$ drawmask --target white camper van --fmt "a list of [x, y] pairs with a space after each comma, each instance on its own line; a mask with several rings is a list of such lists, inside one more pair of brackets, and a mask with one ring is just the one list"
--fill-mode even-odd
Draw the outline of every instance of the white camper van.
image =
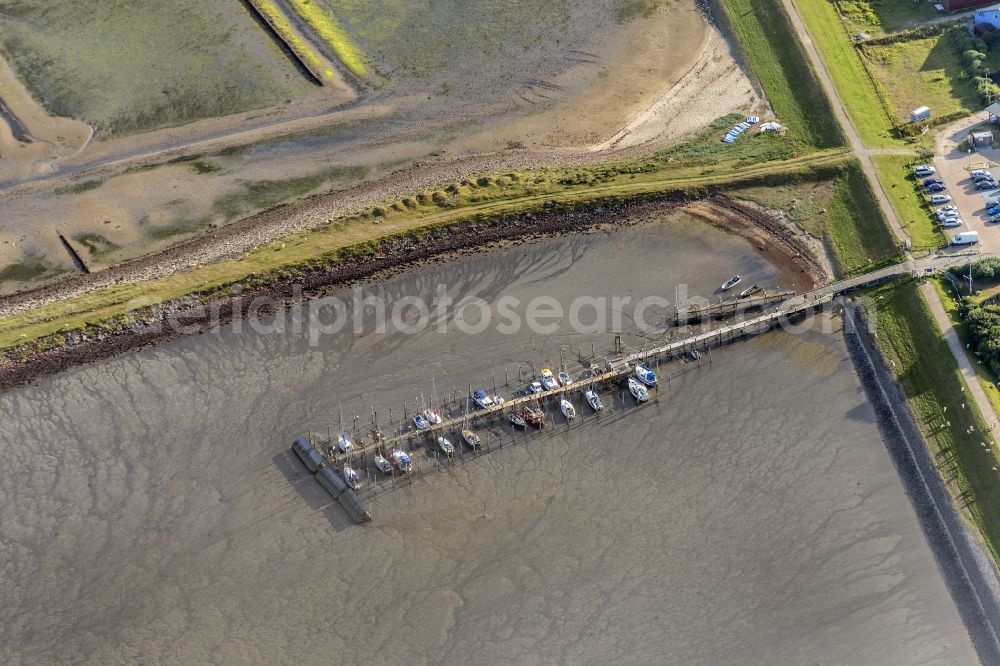
[[952, 245], [967, 245], [976, 244], [979, 239], [979, 231], [967, 231], [956, 234], [952, 240]]

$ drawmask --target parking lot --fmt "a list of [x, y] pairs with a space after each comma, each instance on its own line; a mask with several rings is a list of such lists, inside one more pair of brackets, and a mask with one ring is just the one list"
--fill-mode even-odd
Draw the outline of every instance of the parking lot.
[[933, 165], [937, 170], [936, 176], [944, 181], [947, 191], [965, 223], [963, 226], [945, 229], [946, 236], [950, 238], [961, 231], [979, 231], [978, 249], [983, 252], [1000, 251], [1000, 223], [989, 223], [984, 200], [988, 197], [1000, 196], [1000, 189], [986, 190], [977, 190], [969, 172], [974, 169], [986, 169], [993, 173], [995, 178], [1000, 178], [1000, 167], [986, 155], [982, 153], [968, 153], [953, 149], [949, 154], [935, 157]]

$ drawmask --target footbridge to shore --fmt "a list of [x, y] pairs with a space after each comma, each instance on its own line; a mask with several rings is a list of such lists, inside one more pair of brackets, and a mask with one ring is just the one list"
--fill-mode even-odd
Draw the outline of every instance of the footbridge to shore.
[[[373, 471], [372, 459], [375, 453], [383, 454], [397, 447], [413, 450], [422, 441], [426, 441], [428, 449], [434, 449], [438, 436], [449, 436], [456, 449], [461, 449], [463, 443], [457, 434], [464, 428], [475, 429], [481, 425], [500, 422], [507, 412], [529, 406], [539, 409], [550, 397], [554, 400], [593, 388], [604, 393], [621, 384], [634, 373], [637, 363], [658, 370], [661, 363], [686, 356], [691, 357], [746, 336], [757, 335], [829, 303], [842, 294], [901, 276], [920, 276], [961, 265], [983, 257], [1000, 255], [966, 252], [933, 255], [917, 260], [909, 260], [874, 270], [864, 274], [836, 281], [800, 294], [782, 293], [780, 301], [768, 295], [723, 301], [718, 314], [700, 312], [698, 320], [744, 313], [748, 310], [764, 308], [763, 312], [707, 331], [699, 332], [656, 346], [607, 358], [603, 364], [594, 363], [578, 380], [559, 388], [536, 393], [524, 391], [500, 404], [470, 412], [466, 395], [454, 400], [448, 409], [442, 409], [442, 422], [417, 430], [406, 419], [388, 424], [394, 431], [384, 433], [376, 418], [376, 409], [372, 406], [372, 425], [363, 428], [355, 415], [355, 427], [345, 431], [354, 444], [348, 452], [336, 450], [337, 436], [308, 439], [330, 467], [335, 469], [347, 464], [363, 472], [372, 488], [377, 486], [381, 476]], [[659, 400], [659, 386], [650, 391], [650, 401]], [[498, 445], [503, 446], [503, 437], [498, 437]]]

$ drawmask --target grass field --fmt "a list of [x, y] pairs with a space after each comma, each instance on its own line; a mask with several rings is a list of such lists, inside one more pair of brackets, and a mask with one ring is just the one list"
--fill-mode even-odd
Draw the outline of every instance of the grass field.
[[[924, 433], [938, 466], [961, 507], [980, 530], [995, 559], [1000, 555], [1000, 475], [991, 468], [999, 467], [997, 447], [988, 441], [986, 425], [974, 404], [967, 396], [967, 389], [954, 359], [915, 283], [911, 281], [903, 284], [891, 283], [871, 291], [880, 348], [895, 364], [897, 378]], [[991, 449], [989, 453], [979, 443], [986, 442]]]
[[834, 193], [835, 183], [829, 180], [824, 181], [762, 187], [736, 188], [726, 193], [735, 198], [747, 199], [767, 208], [783, 211], [787, 217], [813, 236], [820, 239], [825, 237], [828, 223], [829, 205]]
[[298, 31], [280, 6], [273, 0], [246, 0], [248, 4], [252, 6], [301, 63], [319, 82], [324, 84], [336, 80], [335, 73], [330, 64], [324, 61], [313, 47]]
[[[971, 349], [972, 339], [964, 323], [962, 315], [962, 305], [953, 285], [945, 278], [939, 277], [934, 282], [943, 305], [963, 345]], [[1000, 415], [1000, 378], [996, 377], [986, 364], [974, 363], [978, 378], [995, 411]], [[962, 296], [967, 293], [962, 286]]]
[[926, 251], [941, 247], [948, 242], [942, 229], [935, 221], [923, 195], [918, 191], [918, 183], [912, 175], [912, 166], [919, 162], [916, 156], [897, 155], [871, 155], [879, 179], [912, 243], [912, 249]]
[[844, 140], [833, 116], [829, 102], [810, 68], [809, 61], [795, 35], [789, 20], [779, 0], [723, 0], [730, 24], [738, 37], [748, 60], [780, 122], [790, 128], [792, 134], [808, 145], [823, 148], [841, 145]]
[[914, 26], [920, 22], [935, 18], [940, 18], [946, 15], [935, 10], [930, 2], [915, 3], [897, 0], [837, 0], [837, 4], [847, 20], [846, 24], [851, 34], [861, 32], [871, 35], [877, 35], [888, 32], [894, 32]]
[[880, 213], [866, 179], [856, 162], [851, 162], [843, 174], [832, 180], [760, 187], [738, 188], [727, 191], [727, 195], [750, 200], [767, 207], [782, 210], [794, 221], [811, 235], [824, 241], [834, 261], [836, 271], [841, 275], [862, 272], [888, 260], [898, 258], [899, 252], [885, 220]]
[[864, 272], [890, 260], [899, 260], [900, 250], [875, 198], [868, 181], [857, 162], [851, 161], [844, 173], [837, 180], [833, 196], [830, 202], [827, 227], [827, 235], [838, 275], [850, 275]]
[[891, 136], [893, 125], [879, 92], [868, 75], [856, 49], [849, 41], [835, 6], [828, 0], [792, 0], [808, 30], [839, 93], [849, 117], [865, 144], [871, 147], [899, 145], [899, 141]]
[[959, 112], [970, 113], [981, 106], [972, 84], [960, 78], [963, 68], [958, 56], [941, 35], [931, 37], [909, 40], [884, 45], [866, 46], [860, 51], [867, 61], [869, 69], [889, 96], [892, 111], [899, 122], [907, 122], [912, 109], [925, 105], [931, 108], [936, 117]]
[[841, 275], [862, 272], [888, 260], [898, 258], [899, 252], [885, 220], [879, 212], [868, 184], [857, 163], [852, 162], [842, 175], [832, 180], [727, 190], [727, 195], [750, 200], [767, 207], [781, 210], [812, 236], [824, 241], [834, 261], [836, 271]]
[[276, 45], [239, 3], [206, 3], [193, 0], [175, 0], [167, 4], [150, 0], [106, 0], [91, 3], [22, 0], [0, 3], [0, 50], [34, 95], [50, 112], [96, 124], [101, 136], [118, 136], [276, 104], [315, 88], [303, 78]]

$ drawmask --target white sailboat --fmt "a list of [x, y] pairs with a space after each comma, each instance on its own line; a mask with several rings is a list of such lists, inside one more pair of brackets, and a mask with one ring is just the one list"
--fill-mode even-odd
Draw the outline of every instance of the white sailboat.
[[646, 402], [649, 398], [649, 393], [645, 386], [636, 379], [631, 376], [628, 380], [628, 387], [629, 391], [638, 402]]
[[594, 389], [588, 389], [585, 393], [586, 400], [592, 409], [596, 412], [601, 411], [604, 407], [600, 397]]
[[575, 408], [569, 400], [564, 397], [560, 401], [560, 409], [565, 417], [569, 420], [576, 418], [576, 412]]

